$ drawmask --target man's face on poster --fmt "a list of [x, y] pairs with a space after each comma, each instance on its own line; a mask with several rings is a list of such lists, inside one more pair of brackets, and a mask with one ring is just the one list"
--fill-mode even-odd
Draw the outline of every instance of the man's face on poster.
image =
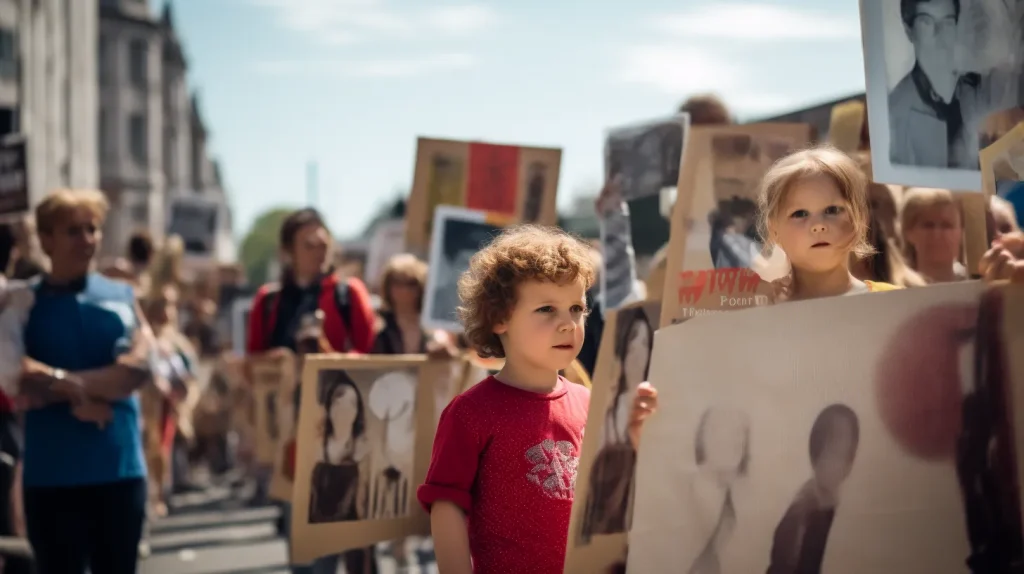
[[904, 22], [907, 35], [914, 48], [917, 63], [928, 78], [937, 94], [946, 102], [951, 101], [957, 84], [958, 76], [954, 68], [954, 54], [957, 35], [957, 26], [959, 13], [957, 0], [920, 0], [912, 3], [914, 12], [911, 18]]

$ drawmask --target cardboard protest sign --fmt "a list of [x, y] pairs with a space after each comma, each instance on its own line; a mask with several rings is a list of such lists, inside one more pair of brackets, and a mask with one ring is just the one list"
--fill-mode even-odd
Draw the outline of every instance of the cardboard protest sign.
[[286, 438], [286, 427], [290, 426], [293, 417], [289, 416], [289, 407], [293, 399], [289, 391], [294, 391], [296, 370], [294, 353], [284, 352], [276, 356], [254, 358], [250, 359], [251, 387], [255, 409], [256, 449], [256, 460], [259, 464], [274, 465], [281, 444]]
[[303, 564], [317, 558], [399, 537], [429, 534], [429, 518], [416, 501], [415, 490], [425, 479], [436, 429], [434, 381], [452, 368], [448, 361], [429, 361], [422, 355], [371, 356], [356, 358], [340, 355], [308, 355], [304, 364], [298, 426], [298, 448], [292, 506], [291, 557], [293, 563]]
[[216, 202], [197, 196], [175, 197], [170, 206], [167, 227], [167, 234], [181, 237], [184, 247], [185, 256], [203, 257], [214, 254], [216, 247], [217, 232], [219, 224], [220, 207]]
[[442, 206], [437, 209], [434, 220], [434, 232], [431, 239], [428, 274], [423, 301], [422, 323], [425, 329], [438, 329], [460, 334], [463, 329], [456, 313], [459, 302], [457, 287], [460, 276], [468, 270], [471, 258], [484, 247], [501, 231], [504, 221], [497, 220], [486, 212], [448, 206]]
[[[1024, 95], [1018, 88], [1022, 72], [1019, 43], [1023, 3], [998, 1], [944, 2], [934, 10], [917, 9], [908, 15], [900, 8], [907, 3], [863, 0], [860, 4], [872, 158], [877, 181], [881, 183], [971, 191], [980, 191], [979, 152], [987, 118], [992, 114], [1021, 106]], [[919, 95], [926, 88], [937, 103]]]
[[519, 222], [552, 225], [557, 224], [556, 197], [562, 150], [554, 148], [542, 148], [423, 138], [418, 138], [413, 185], [406, 209], [406, 248], [422, 256], [428, 247], [436, 208], [443, 205], [459, 206], [495, 213], [511, 223]]
[[0, 217], [20, 214], [28, 211], [30, 205], [27, 142], [22, 136], [6, 137], [0, 144]]
[[649, 378], [659, 389], [659, 411], [645, 424], [639, 450], [628, 564], [630, 572], [790, 572], [946, 574], [973, 572], [1013, 572], [1022, 562], [1020, 451], [1024, 430], [1013, 414], [1021, 411], [1024, 382], [1024, 288], [989, 289], [975, 281], [919, 289], [830, 298], [715, 315], [663, 328], [656, 335]]
[[1014, 207], [1019, 221], [1024, 220], [1024, 123], [1020, 123], [979, 153], [982, 173], [982, 187], [986, 196], [997, 196], [1007, 201]]
[[678, 183], [680, 166], [689, 126], [689, 114], [684, 114], [612, 129], [608, 133], [605, 146], [605, 171], [608, 179], [619, 177], [622, 197], [625, 202], [659, 194], [664, 187], [675, 187]]
[[394, 256], [405, 251], [405, 220], [399, 219], [381, 222], [375, 228], [368, 249], [364, 276], [371, 289], [376, 290], [381, 288], [382, 275], [390, 259]]
[[811, 140], [811, 127], [804, 124], [752, 124], [739, 126], [694, 127], [689, 137], [680, 174], [678, 198], [674, 209], [668, 252], [661, 325], [666, 325], [709, 312], [767, 304], [770, 287], [751, 267], [763, 265], [762, 242], [757, 232], [758, 207], [757, 202], [758, 187], [764, 174], [775, 161], [793, 151], [807, 146]]
[[660, 315], [660, 302], [649, 302], [630, 305], [605, 314], [606, 321], [594, 374], [590, 405], [590, 416], [587, 422], [576, 481], [565, 568], [567, 574], [605, 572], [615, 564], [624, 563], [627, 543], [627, 532], [631, 522], [634, 475], [636, 452], [628, 438], [626, 428], [633, 396], [638, 385], [646, 380], [656, 328]]

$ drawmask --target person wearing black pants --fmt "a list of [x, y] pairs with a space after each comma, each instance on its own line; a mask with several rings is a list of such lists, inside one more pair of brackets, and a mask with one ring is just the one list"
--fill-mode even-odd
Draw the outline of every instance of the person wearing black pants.
[[[22, 434], [20, 424], [6, 395], [0, 394], [0, 537], [18, 537], [14, 517], [14, 486], [21, 458]], [[31, 559], [7, 555], [4, 559], [3, 574], [31, 574], [33, 570]]]

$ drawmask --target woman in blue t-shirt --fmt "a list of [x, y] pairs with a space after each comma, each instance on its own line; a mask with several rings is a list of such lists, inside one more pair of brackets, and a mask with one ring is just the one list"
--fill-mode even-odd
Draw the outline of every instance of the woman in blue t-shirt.
[[153, 377], [150, 361], [152, 335], [138, 307], [132, 287], [89, 271], [102, 237], [102, 227], [109, 205], [100, 191], [62, 190], [47, 196], [35, 210], [39, 240], [51, 263], [51, 270], [33, 285], [35, 300], [24, 330], [25, 353], [18, 400], [25, 409], [24, 495], [27, 530], [39, 574], [105, 573], [116, 574], [137, 572], [138, 547], [145, 517], [147, 492], [146, 469], [141, 440], [138, 389]]

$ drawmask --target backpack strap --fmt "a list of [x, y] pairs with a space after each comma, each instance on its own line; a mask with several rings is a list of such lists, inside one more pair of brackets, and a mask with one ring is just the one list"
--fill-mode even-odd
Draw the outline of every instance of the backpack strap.
[[339, 279], [335, 285], [335, 303], [345, 329], [345, 339], [343, 352], [348, 352], [351, 348], [351, 311], [350, 290], [348, 280], [344, 279]]

